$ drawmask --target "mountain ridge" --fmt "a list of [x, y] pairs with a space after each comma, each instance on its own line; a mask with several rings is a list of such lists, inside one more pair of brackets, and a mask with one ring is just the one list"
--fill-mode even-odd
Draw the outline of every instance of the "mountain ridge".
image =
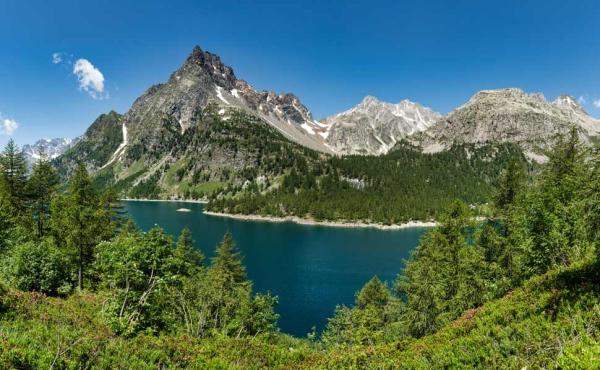
[[561, 135], [565, 135], [573, 128], [577, 129], [583, 142], [587, 144], [593, 143], [600, 132], [600, 121], [588, 115], [585, 111], [573, 98], [563, 95], [552, 102], [547, 101], [541, 93], [527, 93], [517, 87], [494, 90], [483, 90], [476, 93], [464, 104], [443, 117], [429, 129], [411, 138], [411, 142], [421, 147], [424, 152], [429, 153], [446, 150], [452, 145], [465, 143], [476, 144], [483, 144], [491, 142], [509, 142], [518, 144], [532, 161], [545, 161], [544, 151], [551, 147]]
[[226, 119], [228, 109], [238, 109], [255, 116], [274, 128], [290, 141], [319, 152], [338, 155], [379, 155], [388, 153], [399, 142], [405, 139], [422, 148], [425, 153], [445, 150], [457, 143], [513, 142], [519, 144], [532, 160], [543, 161], [543, 151], [556, 136], [567, 132], [572, 123], [583, 130], [582, 139], [587, 143], [600, 134], [600, 120], [593, 119], [571, 96], [563, 95], [550, 103], [540, 94], [529, 94], [517, 88], [478, 91], [464, 104], [446, 115], [442, 115], [426, 107], [406, 99], [394, 104], [381, 101], [369, 94], [356, 106], [318, 121], [314, 119], [309, 109], [292, 93], [279, 94], [269, 91], [257, 91], [246, 81], [238, 78], [232, 68], [224, 63], [219, 56], [195, 46], [179, 69], [172, 73], [166, 82], [152, 86], [136, 99], [129, 110], [122, 115], [120, 132], [127, 132], [127, 142], [124, 135], [119, 135], [121, 142], [116, 145], [111, 142], [110, 147], [120, 151], [109, 156], [104, 164], [94, 163], [93, 171], [104, 167], [110, 159], [133, 162], [131, 152], [168, 151], [161, 136], [165, 135], [174, 141], [173, 132], [185, 133], [190, 127], [199, 124], [204, 109], [211, 103], [217, 106], [217, 112]]

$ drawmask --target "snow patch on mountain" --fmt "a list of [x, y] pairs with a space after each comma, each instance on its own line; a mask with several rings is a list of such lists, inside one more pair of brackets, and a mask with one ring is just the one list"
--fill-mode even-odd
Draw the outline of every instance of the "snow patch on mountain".
[[120, 160], [125, 151], [126, 148], [128, 144], [128, 133], [127, 128], [125, 124], [123, 124], [122, 127], [122, 132], [123, 138], [121, 143], [114, 153], [113, 154], [110, 159], [102, 168], [104, 168], [116, 161], [116, 160]]

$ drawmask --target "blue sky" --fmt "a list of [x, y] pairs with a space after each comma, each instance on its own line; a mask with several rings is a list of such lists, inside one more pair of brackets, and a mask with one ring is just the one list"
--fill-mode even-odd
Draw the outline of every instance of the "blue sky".
[[[596, 1], [409, 1], [206, 1], [39, 1], [1, 0], [0, 5], [0, 127], [0, 144], [7, 141], [8, 130], [20, 145], [44, 137], [72, 137], [80, 135], [99, 114], [112, 110], [125, 113], [132, 102], [152, 84], [164, 81], [184, 60], [196, 44], [221, 56], [225, 63], [233, 67], [237, 75], [260, 89], [296, 93], [317, 119], [350, 108], [368, 94], [393, 102], [407, 98], [444, 113], [462, 104], [477, 90], [517, 86], [529, 92], [543, 92], [550, 100], [563, 93], [584, 98], [587, 111], [598, 118], [600, 111], [592, 102], [600, 99], [600, 2]], [[61, 63], [53, 63], [53, 53], [60, 53]], [[78, 60], [79, 76], [73, 74], [74, 65]]]

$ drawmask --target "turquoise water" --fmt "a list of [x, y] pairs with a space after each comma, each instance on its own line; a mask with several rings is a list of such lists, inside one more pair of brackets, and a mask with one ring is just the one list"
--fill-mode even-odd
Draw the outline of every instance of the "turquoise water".
[[[215, 247], [227, 230], [231, 231], [243, 255], [249, 278], [253, 280], [255, 291], [265, 292], [269, 291], [279, 296], [277, 311], [280, 315], [279, 325], [282, 331], [298, 336], [305, 336], [314, 325], [318, 330], [322, 330], [333, 313], [337, 304], [353, 304], [355, 292], [375, 275], [392, 283], [401, 269], [403, 260], [418, 243], [420, 237], [428, 229], [414, 228], [398, 230], [381, 230], [370, 228], [346, 228], [300, 225], [289, 222], [281, 223], [236, 220], [227, 218], [203, 215], [203, 204], [155, 202], [124, 202], [125, 208], [141, 229], [147, 230], [157, 224], [176, 237], [185, 226], [190, 228], [197, 246], [208, 257], [212, 256]], [[189, 208], [192, 212], [176, 212], [180, 208]]]

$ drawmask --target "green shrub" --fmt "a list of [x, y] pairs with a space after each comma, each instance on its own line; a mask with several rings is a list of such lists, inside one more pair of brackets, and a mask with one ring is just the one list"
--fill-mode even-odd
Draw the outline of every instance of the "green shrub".
[[12, 278], [16, 287], [25, 291], [36, 291], [51, 295], [55, 295], [68, 292], [71, 286], [70, 277], [68, 271], [69, 261], [63, 252], [57, 248], [52, 238], [46, 238], [38, 242], [32, 241], [18, 245], [13, 252], [12, 261]]

